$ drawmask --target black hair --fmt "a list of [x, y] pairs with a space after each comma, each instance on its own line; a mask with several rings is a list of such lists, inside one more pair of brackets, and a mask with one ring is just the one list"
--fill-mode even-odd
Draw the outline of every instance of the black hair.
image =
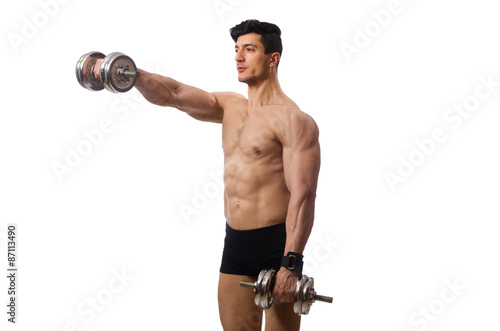
[[252, 19], [244, 21], [230, 29], [230, 34], [233, 40], [236, 42], [238, 38], [243, 35], [251, 33], [256, 33], [261, 35], [260, 42], [263, 44], [265, 53], [266, 54], [277, 52], [281, 55], [282, 51], [281, 30], [277, 25]]

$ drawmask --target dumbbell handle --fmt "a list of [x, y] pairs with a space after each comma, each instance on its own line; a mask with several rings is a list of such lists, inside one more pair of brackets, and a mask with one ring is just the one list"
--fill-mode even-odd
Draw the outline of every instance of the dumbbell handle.
[[333, 298], [328, 296], [325, 296], [314, 293], [313, 295], [312, 293], [312, 300], [314, 301], [318, 301], [322, 302], [331, 303], [333, 302]]
[[[138, 78], [140, 75], [141, 74], [137, 71], [130, 70], [126, 69], [118, 69], [117, 71], [117, 75], [120, 76], [130, 78], [134, 78], [134, 77]], [[96, 61], [95, 67], [97, 67], [99, 68], [103, 60], [104, 59], [100, 59]], [[97, 70], [97, 74], [96, 78], [101, 79], [99, 70]], [[91, 71], [94, 76], [95, 76], [94, 71], [95, 73], [94, 66]]]
[[139, 71], [127, 70], [126, 68], [125, 70], [119, 69], [117, 73], [120, 76], [132, 78], [135, 77], [139, 77], [140, 75]]
[[[315, 293], [311, 293], [311, 299], [314, 301], [318, 301], [322, 302], [331, 303], [333, 302], [333, 298], [331, 297], [320, 295]], [[240, 281], [240, 286], [246, 288], [255, 289], [256, 287], [256, 283], [254, 282], [244, 281]]]
[[256, 288], [256, 284], [255, 282], [241, 281], [240, 282], [240, 286], [246, 288], [254, 289]]

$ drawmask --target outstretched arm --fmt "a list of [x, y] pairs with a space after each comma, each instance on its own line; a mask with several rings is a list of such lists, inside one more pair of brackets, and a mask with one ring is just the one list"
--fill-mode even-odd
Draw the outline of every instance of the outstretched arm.
[[186, 113], [197, 120], [218, 123], [222, 123], [223, 110], [218, 101], [217, 94], [213, 94], [202, 90], [179, 82], [173, 79], [139, 69], [140, 75], [135, 84], [135, 86], [144, 97], [150, 102], [156, 105], [172, 107], [176, 108]]

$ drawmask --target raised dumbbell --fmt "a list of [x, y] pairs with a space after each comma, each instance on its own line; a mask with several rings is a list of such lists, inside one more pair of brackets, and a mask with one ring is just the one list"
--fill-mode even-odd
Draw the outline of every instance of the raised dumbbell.
[[[129, 91], [134, 85], [137, 79], [140, 75], [134, 62], [131, 58], [122, 53], [117, 52], [111, 53], [107, 56], [98, 52], [89, 52], [80, 57], [76, 65], [76, 77], [81, 86], [92, 91], [99, 91], [105, 88], [109, 91], [116, 93]], [[97, 66], [100, 70], [94, 70]]]
[[[314, 279], [311, 277], [304, 276], [297, 282], [295, 293], [294, 304], [294, 312], [298, 315], [307, 315], [312, 304], [317, 301], [331, 303], [333, 302], [333, 298], [317, 294], [314, 289]], [[270, 308], [273, 302], [273, 297], [272, 292], [275, 280], [275, 270], [271, 269], [269, 270], [262, 270], [259, 274], [256, 282], [241, 281], [239, 286], [253, 289], [255, 294], [255, 304], [263, 309]]]

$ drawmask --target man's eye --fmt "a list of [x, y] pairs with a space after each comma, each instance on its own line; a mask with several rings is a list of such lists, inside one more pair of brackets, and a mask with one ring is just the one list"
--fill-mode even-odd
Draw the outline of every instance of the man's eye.
[[247, 48], [247, 52], [248, 51], [250, 52], [254, 50], [250, 48]]

